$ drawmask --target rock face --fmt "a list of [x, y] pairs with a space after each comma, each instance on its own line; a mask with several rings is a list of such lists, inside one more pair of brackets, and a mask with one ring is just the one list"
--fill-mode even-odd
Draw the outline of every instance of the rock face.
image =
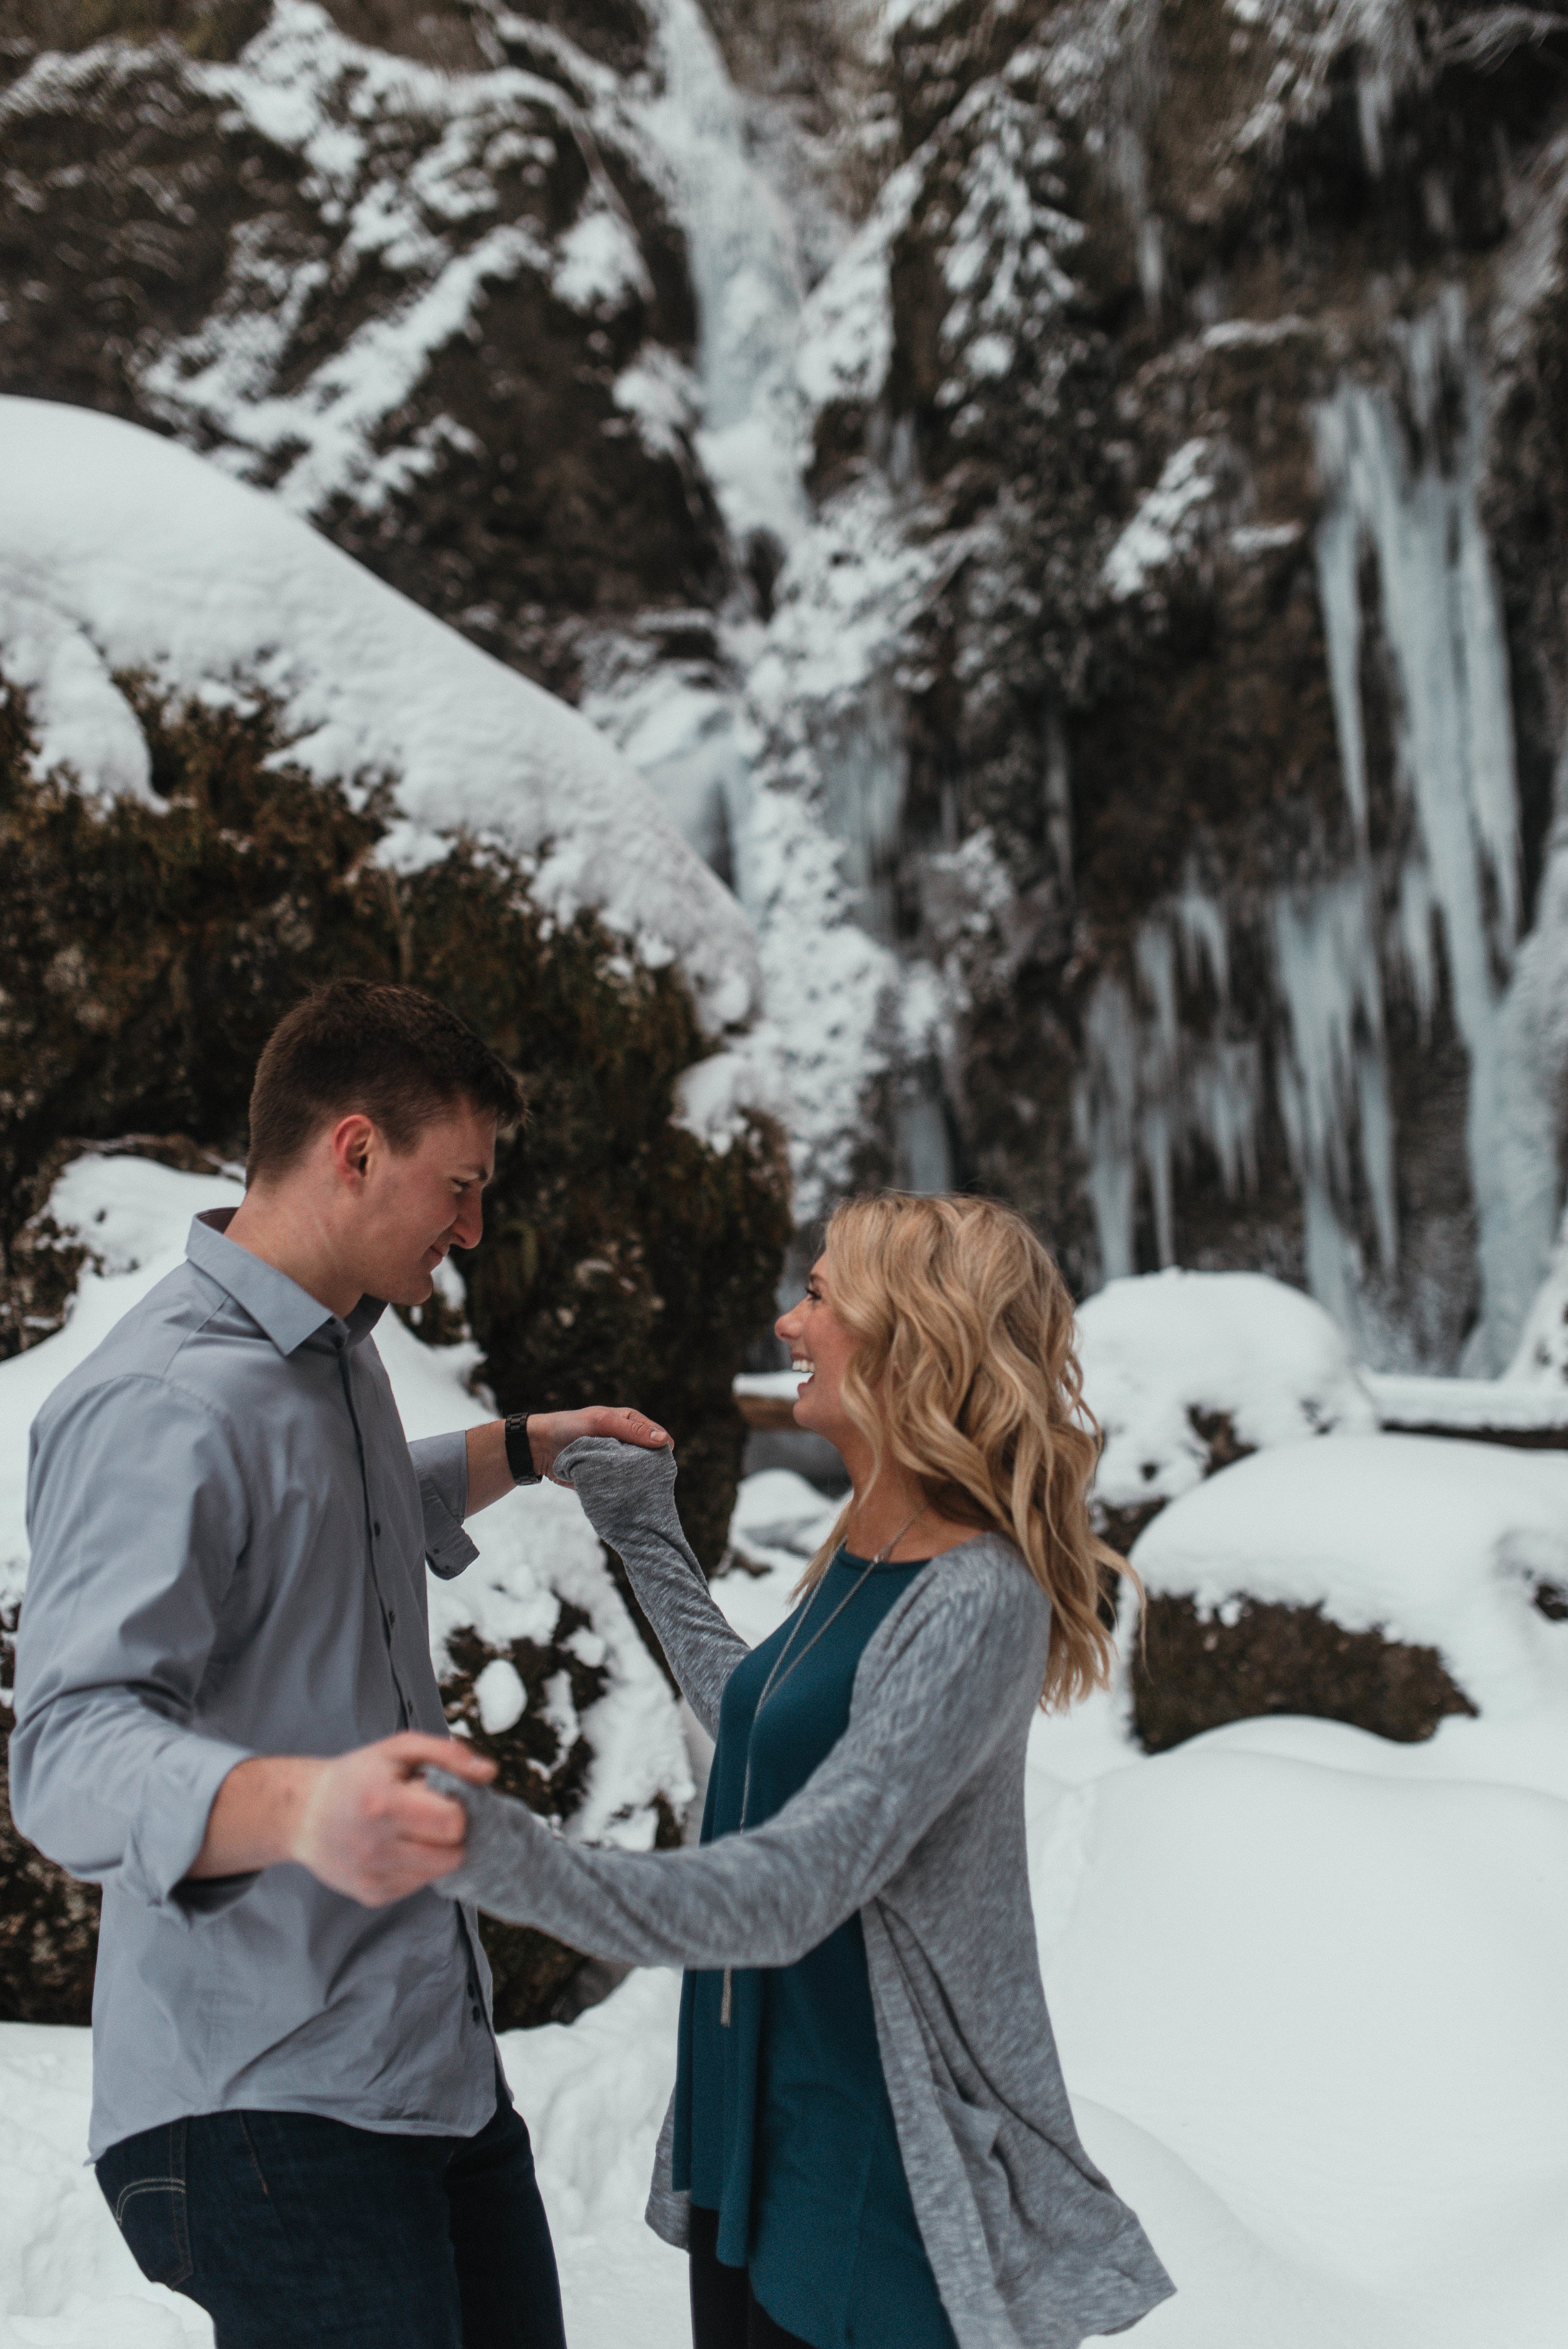
[[211, 450], [502, 657], [570, 691], [625, 748], [752, 910], [796, 1101], [797, 1179], [807, 1212], [860, 1174], [977, 1183], [1019, 1203], [1051, 1235], [1078, 1288], [1165, 1263], [1256, 1266], [1311, 1288], [1384, 1369], [1499, 1371], [1544, 1268], [1558, 1206], [1568, 893], [1553, 845], [1553, 776], [1565, 711], [1563, 382], [1564, 34], [1546, 16], [1389, 0], [1357, 11], [1202, 0], [930, 0], [893, 8], [655, 0], [335, 2], [32, 0], [7, 21], [0, 383], [113, 409]]
[[[392, 583], [552, 687], [574, 682], [573, 627], [593, 616], [712, 601], [725, 587], [728, 557], [711, 497], [690, 452], [686, 378], [696, 325], [681, 236], [642, 165], [614, 62], [635, 62], [648, 38], [638, 0], [571, 12], [574, 42], [549, 21], [459, 7], [202, 5], [34, 11], [44, 56], [12, 90], [5, 133], [20, 210], [8, 250], [23, 278], [7, 305], [10, 388], [100, 408], [226, 451]], [[53, 264], [40, 274], [25, 232], [35, 189], [60, 231]], [[33, 51], [13, 41], [13, 73]]]

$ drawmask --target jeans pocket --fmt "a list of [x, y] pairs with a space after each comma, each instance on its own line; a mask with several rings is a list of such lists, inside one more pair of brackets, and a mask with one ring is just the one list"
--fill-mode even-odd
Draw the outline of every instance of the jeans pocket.
[[109, 2149], [96, 2166], [98, 2181], [117, 2224], [142, 2274], [150, 2282], [179, 2289], [193, 2273], [187, 2220], [185, 2166], [186, 2125], [183, 2120], [142, 2134]]

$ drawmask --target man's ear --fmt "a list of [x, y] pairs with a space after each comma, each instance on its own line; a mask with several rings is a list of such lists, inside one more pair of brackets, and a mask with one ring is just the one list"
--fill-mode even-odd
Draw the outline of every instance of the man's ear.
[[356, 1188], [364, 1184], [377, 1132], [372, 1121], [360, 1112], [352, 1112], [338, 1120], [330, 1135], [330, 1152], [335, 1171], [342, 1180]]

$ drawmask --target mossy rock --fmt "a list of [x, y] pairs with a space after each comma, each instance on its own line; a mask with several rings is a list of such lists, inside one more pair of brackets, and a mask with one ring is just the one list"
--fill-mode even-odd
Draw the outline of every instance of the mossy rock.
[[[120, 678], [150, 745], [157, 804], [89, 797], [68, 772], [34, 780], [26, 703], [0, 688], [0, 1352], [16, 1352], [57, 1325], [77, 1271], [37, 1223], [66, 1144], [160, 1136], [147, 1154], [243, 1159], [250, 1077], [267, 1032], [308, 986], [345, 972], [417, 984], [449, 1003], [527, 1076], [531, 1092], [529, 1129], [500, 1152], [481, 1246], [462, 1260], [481, 1374], [503, 1411], [628, 1401], [655, 1411], [681, 1452], [680, 1508], [694, 1548], [708, 1567], [722, 1556], [745, 1433], [729, 1389], [746, 1343], [769, 1317], [790, 1216], [780, 1135], [761, 1119], [722, 1154], [670, 1123], [675, 1081], [707, 1048], [678, 969], [642, 969], [590, 912], [562, 925], [531, 897], [530, 867], [490, 843], [458, 839], [445, 860], [413, 876], [394, 876], [372, 860], [390, 816], [390, 789], [351, 777], [324, 786], [290, 763], [273, 708], [260, 693], [220, 708], [163, 697], [146, 679]], [[76, 2018], [91, 1965], [67, 1963], [83, 1931], [82, 1893], [22, 1850], [0, 1853], [0, 1906], [49, 1884], [60, 1987], [38, 1976], [39, 2017]], [[544, 2020], [578, 1960], [537, 1938], [499, 1929], [494, 1951], [505, 2023]], [[553, 1756], [544, 1776], [524, 1772], [521, 1744], [502, 1779], [556, 1816], [571, 1816], [583, 1758]], [[444, 1696], [459, 1714], [488, 1655], [460, 1659]], [[577, 1662], [553, 1653], [569, 1623], [538, 1659], [514, 1660], [526, 1682]], [[28, 1996], [0, 1974], [0, 2014], [19, 2015]], [[449, 1334], [429, 1312], [408, 1319], [432, 1340]]]
[[1390, 1640], [1376, 1629], [1351, 1631], [1336, 1622], [1321, 1609], [1238, 1598], [1220, 1614], [1202, 1610], [1190, 1594], [1154, 1593], [1144, 1604], [1144, 1654], [1135, 1657], [1131, 1675], [1134, 1721], [1145, 1751], [1162, 1753], [1207, 1730], [1248, 1718], [1285, 1713], [1335, 1720], [1400, 1743], [1424, 1742], [1450, 1713], [1474, 1714], [1477, 1708], [1453, 1681], [1436, 1649]]

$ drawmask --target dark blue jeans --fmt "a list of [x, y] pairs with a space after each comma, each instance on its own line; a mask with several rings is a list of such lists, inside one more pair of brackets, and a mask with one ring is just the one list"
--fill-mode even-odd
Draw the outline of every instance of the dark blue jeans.
[[220, 2349], [565, 2349], [556, 2264], [525, 2124], [502, 2093], [493, 2120], [472, 2138], [381, 2135], [310, 2114], [235, 2111], [189, 2117], [135, 2136], [109, 2148], [96, 2165], [101, 2189], [143, 2275], [188, 2295], [211, 2315]]

